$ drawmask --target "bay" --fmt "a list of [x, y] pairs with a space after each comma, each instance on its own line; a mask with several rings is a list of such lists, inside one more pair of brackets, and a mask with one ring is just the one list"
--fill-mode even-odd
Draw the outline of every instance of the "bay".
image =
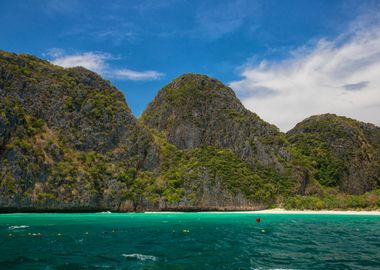
[[[203, 269], [380, 269], [380, 216], [350, 215], [315, 215], [236, 213], [104, 213], [82, 214], [42, 214], [0, 214], [0, 269], [7, 269], [192, 269], [196, 270]], [[255, 220], [260, 217], [260, 224]]]

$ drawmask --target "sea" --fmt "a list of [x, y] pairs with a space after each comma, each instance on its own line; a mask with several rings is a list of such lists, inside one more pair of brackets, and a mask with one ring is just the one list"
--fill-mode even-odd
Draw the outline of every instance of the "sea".
[[207, 269], [368, 269], [380, 269], [380, 216], [352, 215], [286, 214], [233, 213], [106, 213], [56, 214], [0, 214], [0, 269], [142, 269], [162, 269], [169, 270], [192, 269], [196, 270]]

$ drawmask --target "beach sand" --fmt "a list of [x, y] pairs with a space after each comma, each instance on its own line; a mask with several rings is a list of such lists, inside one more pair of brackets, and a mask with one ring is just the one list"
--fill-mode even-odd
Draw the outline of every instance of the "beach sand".
[[[253, 211], [219, 211], [203, 212], [206, 213], [212, 213], [221, 214], [225, 213], [248, 214], [307, 214], [340, 215], [376, 215], [380, 216], [380, 210], [367, 211], [341, 210], [288, 210], [281, 208], [274, 208], [276, 209], [272, 209]], [[160, 212], [143, 212], [146, 213], [158, 214], [179, 213], [183, 213], [181, 212], [173, 212], [164, 211]]]
[[380, 215], [380, 210], [368, 211], [362, 211], [346, 210], [348, 211], [342, 210], [287, 210], [280, 208], [276, 208], [274, 209], [262, 210], [258, 211], [254, 211], [253, 213], [274, 214], [330, 214], [337, 215], [335, 214], [344, 215]]

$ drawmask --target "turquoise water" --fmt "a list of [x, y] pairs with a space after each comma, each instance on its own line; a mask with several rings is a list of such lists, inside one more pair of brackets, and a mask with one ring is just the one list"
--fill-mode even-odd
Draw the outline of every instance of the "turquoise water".
[[[247, 214], [227, 213], [219, 214], [205, 213], [141, 214], [113, 214], [100, 213], [96, 214], [8, 214], [0, 215], [0, 269], [183, 269], [361, 269], [380, 269], [380, 216], [300, 215]], [[256, 222], [257, 217], [261, 217], [261, 223]]]

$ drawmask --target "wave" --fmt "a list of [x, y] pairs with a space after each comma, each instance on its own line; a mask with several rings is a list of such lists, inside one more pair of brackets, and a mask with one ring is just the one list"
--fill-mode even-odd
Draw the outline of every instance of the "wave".
[[[267, 270], [296, 270], [298, 269], [288, 268], [270, 268]], [[249, 269], [256, 270], [264, 270], [261, 268], [251, 268]]]
[[103, 214], [111, 214], [113, 212], [109, 211], [103, 211], [99, 213]]
[[23, 230], [28, 228], [31, 226], [25, 225], [16, 225], [12, 226], [9, 226], [8, 229], [11, 230]]
[[135, 253], [133, 254], [122, 254], [123, 257], [128, 258], [132, 258], [137, 259], [143, 261], [151, 260], [152, 261], [156, 261], [158, 258], [154, 256], [150, 255], [147, 255]]
[[95, 268], [103, 268], [110, 269], [114, 267], [110, 265], [102, 265], [94, 264], [96, 265], [91, 265]]

